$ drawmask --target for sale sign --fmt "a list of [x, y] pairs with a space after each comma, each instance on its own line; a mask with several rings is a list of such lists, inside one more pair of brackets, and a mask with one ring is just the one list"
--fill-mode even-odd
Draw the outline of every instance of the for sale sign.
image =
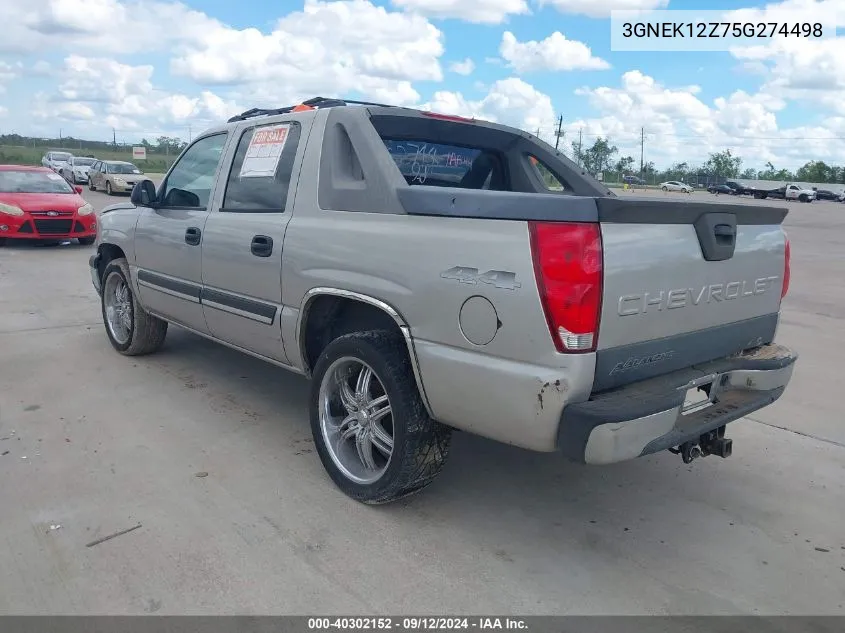
[[251, 139], [239, 173], [239, 178], [252, 177], [274, 177], [275, 173], [287, 140], [290, 124], [284, 124], [260, 128], [255, 131]]

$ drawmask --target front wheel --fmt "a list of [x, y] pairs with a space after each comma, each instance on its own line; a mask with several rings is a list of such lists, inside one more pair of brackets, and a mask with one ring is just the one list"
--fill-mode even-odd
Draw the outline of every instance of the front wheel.
[[94, 183], [93, 180], [89, 178], [89, 190], [92, 191], [96, 191], [96, 188]]
[[662, 191], [667, 192], [668, 190], [669, 189], [665, 186], [663, 186], [662, 189]]
[[105, 268], [102, 278], [102, 295], [101, 300], [102, 314], [108, 338], [115, 349], [122, 354], [129, 356], [148, 354], [156, 351], [163, 345], [167, 331], [167, 322], [148, 314], [139, 303], [131, 288], [128, 264], [123, 257], [111, 261]]
[[322, 353], [314, 369], [310, 407], [312, 433], [320, 459], [334, 482], [349, 497], [367, 504], [388, 503], [418, 491], [430, 484], [442, 469], [447, 459], [451, 438], [451, 429], [429, 418], [418, 391], [404, 340], [401, 336], [387, 331], [370, 331], [347, 334], [332, 341]]
[[110, 196], [114, 195], [113, 194], [112, 186], [110, 181], [107, 181], [106, 186], [106, 194]]

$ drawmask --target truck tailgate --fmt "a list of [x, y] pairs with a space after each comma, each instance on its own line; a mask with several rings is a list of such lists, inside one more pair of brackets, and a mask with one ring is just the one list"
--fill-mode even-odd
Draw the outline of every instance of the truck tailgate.
[[788, 210], [766, 206], [619, 197], [596, 199], [601, 230], [603, 261], [603, 293], [597, 350], [594, 391], [599, 391], [719, 358], [772, 341], [777, 327], [785, 273], [786, 236], [781, 226]]

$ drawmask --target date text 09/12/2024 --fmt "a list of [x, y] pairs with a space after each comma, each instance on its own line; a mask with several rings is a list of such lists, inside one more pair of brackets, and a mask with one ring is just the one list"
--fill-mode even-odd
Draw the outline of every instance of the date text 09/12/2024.
[[523, 619], [504, 617], [353, 617], [316, 617], [308, 619], [307, 625], [309, 630], [326, 630], [341, 629], [358, 631], [363, 630], [389, 630], [410, 631], [433, 630], [527, 630], [527, 624]]

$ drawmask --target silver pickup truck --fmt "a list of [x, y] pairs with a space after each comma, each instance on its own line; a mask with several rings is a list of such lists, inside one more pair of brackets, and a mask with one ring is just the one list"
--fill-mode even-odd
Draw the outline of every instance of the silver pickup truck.
[[584, 464], [607, 464], [669, 449], [688, 462], [705, 455], [729, 456], [732, 449], [725, 425], [777, 400], [790, 380], [797, 354], [774, 342], [782, 299], [789, 285], [789, 243], [781, 225], [787, 210], [753, 203], [729, 204], [615, 195], [537, 137], [507, 126], [399, 107], [317, 98], [296, 107], [249, 111], [203, 133], [184, 150], [158, 188], [148, 179], [135, 186], [130, 201], [103, 210], [90, 267], [109, 341], [123, 355], [147, 354], [162, 347], [169, 323], [311, 378], [310, 421], [318, 456], [339, 489], [365, 503], [387, 503], [427, 486], [444, 466], [454, 428], [535, 451], [556, 452]]

